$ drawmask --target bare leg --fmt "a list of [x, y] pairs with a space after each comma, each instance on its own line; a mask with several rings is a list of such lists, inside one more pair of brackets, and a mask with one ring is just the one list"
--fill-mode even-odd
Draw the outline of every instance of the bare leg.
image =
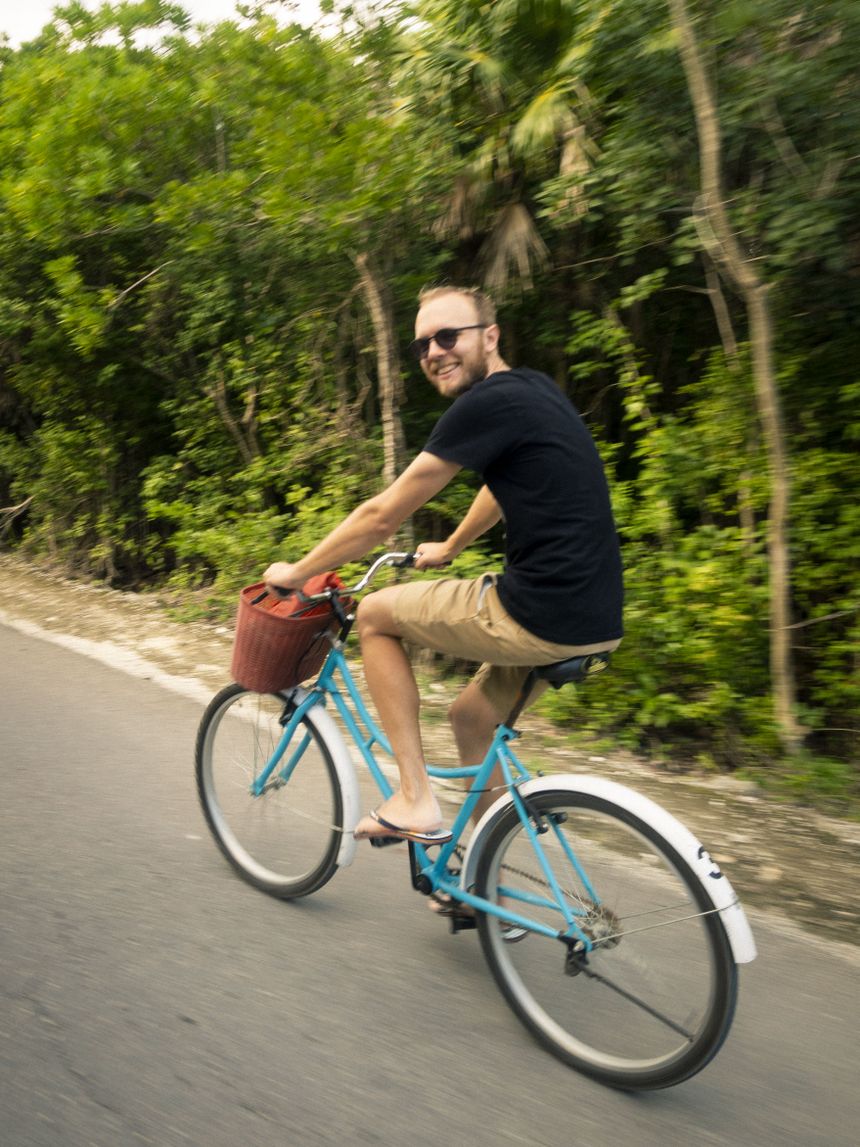
[[[420, 698], [411, 665], [402, 645], [392, 610], [398, 587], [390, 587], [364, 598], [359, 608], [357, 619], [367, 685], [385, 731], [391, 743], [400, 776], [400, 790], [382, 804], [378, 811], [383, 818], [405, 828], [424, 831], [438, 828], [442, 823], [441, 811], [428, 779], [420, 734], [419, 717]], [[355, 829], [358, 837], [386, 834], [373, 819], [365, 816]]]
[[[476, 682], [472, 681], [457, 698], [448, 711], [462, 766], [476, 765], [483, 761], [493, 739], [496, 727], [502, 719]], [[504, 782], [501, 766], [497, 766], [491, 775], [486, 791], [479, 796], [472, 814], [472, 819], [475, 824], [502, 793]], [[467, 905], [452, 906], [449, 898], [437, 897], [428, 904], [431, 910], [447, 916], [453, 910], [460, 916], [474, 916], [473, 910]], [[500, 902], [515, 908], [515, 904], [504, 899]]]
[[[472, 680], [450, 707], [449, 716], [462, 766], [481, 764], [492, 742], [496, 727], [503, 718], [498, 714], [477, 683]], [[504, 783], [501, 769], [498, 765], [489, 779], [488, 790], [480, 795], [472, 816], [473, 821], [477, 822], [486, 810], [501, 794], [501, 787]]]

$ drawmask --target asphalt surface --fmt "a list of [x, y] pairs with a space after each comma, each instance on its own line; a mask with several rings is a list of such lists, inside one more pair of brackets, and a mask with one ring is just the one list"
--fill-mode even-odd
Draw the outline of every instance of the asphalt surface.
[[52, 644], [0, 626], [0, 828], [2, 843], [0, 1002], [0, 1142], [5, 1147], [108, 1147], [137, 1144], [249, 1147], [273, 1144], [439, 1144], [643, 1147], [680, 1143], [742, 1145], [854, 1145], [860, 1120], [856, 1070], [860, 975], [857, 950], [787, 929], [776, 917], [751, 916], [761, 958], [741, 970], [740, 1008], [731, 1035], [717, 1059], [694, 1080], [665, 1092], [634, 1096], [613, 1092], [570, 1071], [536, 1045], [510, 1012], [488, 974], [474, 932], [452, 938], [407, 884], [404, 849], [360, 850], [356, 863], [306, 902], [285, 905], [257, 893], [233, 876], [208, 836], [194, 790], [192, 752], [201, 704]]

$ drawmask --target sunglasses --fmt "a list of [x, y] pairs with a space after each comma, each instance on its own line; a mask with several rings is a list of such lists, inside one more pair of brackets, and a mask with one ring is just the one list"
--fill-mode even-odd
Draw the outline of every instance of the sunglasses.
[[462, 331], [476, 329], [485, 329], [488, 324], [474, 324], [457, 328], [444, 328], [439, 330], [434, 334], [425, 338], [418, 338], [409, 344], [409, 350], [417, 360], [421, 361], [428, 355], [431, 343], [435, 341], [440, 349], [448, 351], [454, 348]]

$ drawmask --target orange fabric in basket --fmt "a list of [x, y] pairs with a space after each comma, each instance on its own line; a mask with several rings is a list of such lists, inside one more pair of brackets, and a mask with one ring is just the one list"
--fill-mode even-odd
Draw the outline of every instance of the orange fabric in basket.
[[[293, 593], [287, 598], [282, 598], [272, 593], [258, 605], [277, 616], [286, 617], [298, 612], [305, 616], [314, 616], [326, 613], [331, 609], [327, 602], [322, 602], [312, 607], [301, 600], [297, 594]], [[328, 588], [344, 588], [344, 583], [336, 572], [329, 571], [312, 577], [302, 586], [302, 593], [309, 596], [321, 593]]]
[[[317, 614], [327, 614], [330, 608], [328, 602], [322, 601], [312, 607], [308, 607], [306, 602], [299, 598], [298, 594], [294, 593], [287, 598], [274, 598], [275, 604], [271, 607], [273, 614], [278, 614], [282, 617], [287, 617], [301, 610], [307, 610], [305, 617], [313, 617]], [[322, 592], [326, 590], [343, 590], [344, 586], [342, 580], [332, 569], [326, 573], [314, 573], [313, 577], [307, 579], [301, 590], [308, 598], [312, 598], [313, 594]]]

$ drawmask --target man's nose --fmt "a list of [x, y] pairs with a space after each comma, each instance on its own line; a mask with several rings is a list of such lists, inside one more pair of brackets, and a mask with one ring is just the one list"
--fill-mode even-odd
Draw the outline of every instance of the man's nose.
[[447, 352], [437, 343], [435, 336], [431, 336], [428, 347], [427, 358], [428, 360], [441, 358], [445, 356]]

